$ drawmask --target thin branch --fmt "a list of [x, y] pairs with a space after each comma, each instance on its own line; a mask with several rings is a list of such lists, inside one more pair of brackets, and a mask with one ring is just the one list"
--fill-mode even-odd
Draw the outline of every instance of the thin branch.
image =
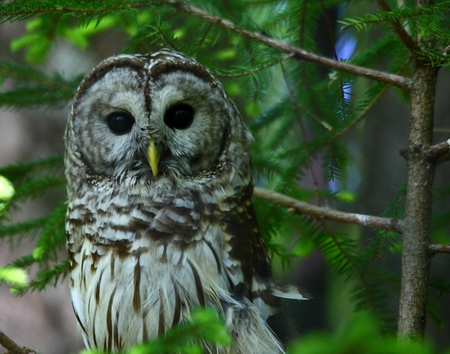
[[18, 346], [16, 343], [5, 334], [1, 331], [0, 332], [0, 344], [9, 351], [8, 352], [4, 354], [41, 354], [38, 350], [31, 348]]
[[439, 133], [450, 134], [450, 128], [434, 128], [433, 131], [435, 133]]
[[429, 244], [429, 249], [433, 256], [434, 255], [438, 253], [449, 253], [450, 255], [450, 244], [431, 244], [430, 246]]
[[359, 214], [344, 212], [324, 207], [315, 206], [308, 203], [297, 200], [282, 194], [267, 190], [255, 186], [253, 194], [255, 196], [289, 208], [289, 211], [293, 213], [307, 215], [322, 219], [324, 219], [363, 226], [402, 233], [401, 221], [399, 219], [395, 219]]
[[2, 5], [2, 8], [0, 10], [0, 17], [6, 18], [7, 21], [10, 18], [16, 18], [23, 19], [24, 15], [26, 17], [41, 13], [67, 13], [69, 12], [77, 14], [93, 14], [105, 12], [107, 11], [110, 12], [133, 9], [138, 9], [148, 7], [148, 2], [138, 2], [140, 3], [118, 5], [114, 6], [107, 6], [95, 8], [87, 6], [74, 7], [68, 7], [54, 6], [56, 7], [46, 6], [30, 8], [25, 9], [25, 8], [15, 11], [5, 10], [4, 7], [8, 5]]
[[335, 134], [335, 138], [343, 134], [358, 124], [364, 119], [367, 114], [379, 100], [386, 92], [389, 89], [390, 85], [386, 85], [374, 98], [365, 108], [351, 123]]
[[333, 127], [325, 121], [320, 117], [314, 113], [306, 107], [298, 102], [293, 102], [294, 106], [295, 105], [305, 112], [319, 123], [326, 129], [330, 131], [333, 131]]
[[[392, 20], [391, 24], [394, 30], [398, 35], [400, 39], [405, 45], [409, 51], [411, 55], [415, 58], [417, 58], [419, 49], [414, 42], [407, 32], [405, 30], [400, 22], [396, 20]], [[383, 11], [387, 12], [391, 12], [392, 11], [390, 7], [385, 0], [376, 0], [379, 6], [382, 10]]]
[[[358, 124], [365, 118], [368, 113], [387, 91], [391, 85], [386, 85], [373, 99], [359, 115], [348, 125], [334, 135], [334, 139], [343, 134], [353, 127]], [[404, 70], [409, 63], [410, 63], [410, 59], [408, 59], [404, 64], [397, 72], [397, 74]]]
[[436, 160], [450, 151], [450, 139], [448, 139], [448, 140], [435, 145], [430, 146], [429, 148], [424, 151], [426, 158], [433, 160]]
[[319, 190], [316, 176], [314, 170], [310, 152], [308, 147], [306, 143], [307, 139], [305, 129], [301, 115], [298, 111], [298, 107], [295, 105], [295, 101], [293, 89], [291, 85], [284, 66], [282, 63], [280, 64], [284, 80], [287, 88], [293, 111], [296, 117], [300, 130], [301, 137], [303, 141], [307, 159], [308, 165], [311, 175], [313, 181], [316, 201], [316, 204], [319, 205]]
[[272, 62], [259, 67], [254, 68], [240, 73], [230, 74], [223, 74], [215, 72], [214, 73], [215, 76], [220, 77], [232, 78], [245, 76], [248, 75], [264, 70], [268, 68], [276, 65], [294, 57], [294, 56], [295, 55], [291, 54], [283, 57]]
[[203, 44], [213, 25], [214, 24], [210, 23], [207, 28], [205, 32], [199, 42], [197, 46], [197, 51], [199, 51]]
[[198, 8], [182, 3], [177, 0], [165, 0], [164, 3], [169, 5], [174, 6], [187, 13], [223, 28], [234, 32], [237, 34], [265, 44], [287, 54], [293, 54], [296, 59], [301, 59], [326, 66], [333, 69], [372, 79], [405, 89], [409, 90], [411, 83], [411, 79], [396, 75], [375, 70], [361, 67], [335, 60], [311, 53], [302, 49], [274, 39], [270, 38], [259, 32], [254, 32], [240, 28], [235, 24], [229, 21], [216, 16], [211, 15]]

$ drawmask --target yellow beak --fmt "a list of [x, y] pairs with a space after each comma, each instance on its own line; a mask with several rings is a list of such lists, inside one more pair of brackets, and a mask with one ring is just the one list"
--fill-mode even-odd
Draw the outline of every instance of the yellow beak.
[[160, 155], [159, 151], [156, 146], [153, 139], [150, 139], [150, 142], [147, 151], [147, 159], [150, 165], [152, 172], [154, 176], [157, 176], [158, 172], [158, 162], [159, 164]]

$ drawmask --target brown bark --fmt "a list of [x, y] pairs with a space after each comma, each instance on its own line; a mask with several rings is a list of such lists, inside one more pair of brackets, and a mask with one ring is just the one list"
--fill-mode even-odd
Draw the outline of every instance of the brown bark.
[[431, 146], [432, 138], [435, 90], [437, 75], [437, 68], [418, 62], [410, 91], [411, 101], [409, 146], [406, 156], [408, 173], [405, 217], [402, 224], [403, 234], [402, 269], [402, 274], [398, 330], [400, 336], [408, 338], [420, 337], [424, 335], [426, 320], [426, 306], [428, 291], [430, 255], [429, 251], [430, 235], [430, 224], [432, 208], [432, 186], [434, 177], [435, 163], [434, 159], [427, 158], [427, 152]]

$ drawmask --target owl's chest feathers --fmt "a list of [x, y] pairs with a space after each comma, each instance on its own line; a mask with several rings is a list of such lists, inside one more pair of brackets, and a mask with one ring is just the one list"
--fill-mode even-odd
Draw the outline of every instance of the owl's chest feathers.
[[[199, 243], [190, 252], [171, 245], [153, 247], [152, 243], [142, 246], [131, 247], [127, 252], [115, 247], [104, 247], [86, 240], [78, 253], [74, 257], [75, 262], [70, 277], [72, 297], [75, 311], [78, 317], [86, 344], [90, 347], [98, 347], [110, 351], [126, 349], [131, 345], [154, 337], [163, 333], [176, 324], [186, 321], [189, 317], [190, 309], [195, 306], [220, 306], [220, 298], [226, 287], [225, 279], [221, 277], [221, 271], [211, 263], [215, 263], [213, 255], [208, 256], [205, 248], [202, 252], [198, 249], [206, 246]], [[204, 259], [195, 259], [194, 253], [205, 253]]]
[[[109, 203], [83, 197], [69, 201], [69, 210], [67, 220], [67, 242], [71, 266], [70, 283], [74, 308], [81, 326], [86, 344], [90, 347], [99, 347], [110, 350], [126, 349], [131, 343], [140, 342], [164, 332], [170, 327], [187, 319], [191, 308], [195, 306], [210, 306], [220, 307], [220, 299], [227, 296], [228, 280], [224, 274], [221, 251], [223, 239], [221, 224], [216, 222], [219, 217], [215, 211], [204, 206], [199, 207], [191, 200], [153, 201], [147, 204], [139, 203], [130, 204], [113, 198]], [[99, 333], [98, 328], [103, 328], [105, 333]], [[98, 342], [107, 338], [105, 343]]]

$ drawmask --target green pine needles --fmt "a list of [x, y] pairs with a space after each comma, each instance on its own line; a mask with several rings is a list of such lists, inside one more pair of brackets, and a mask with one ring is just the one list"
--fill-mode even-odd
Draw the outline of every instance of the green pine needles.
[[[276, 265], [294, 264], [319, 250], [326, 261], [331, 273], [349, 285], [348, 295], [353, 311], [370, 314], [359, 317], [331, 338], [332, 346], [320, 336], [301, 339], [292, 346], [289, 353], [338, 353], [336, 347], [353, 348], [341, 353], [431, 353], [430, 345], [400, 344], [390, 338], [382, 351], [375, 351], [382, 335], [396, 333], [409, 338], [423, 337], [423, 327], [409, 324], [408, 320], [426, 313], [407, 313], [402, 304], [406, 282], [412, 282], [404, 268], [392, 269], [384, 260], [403, 259], [403, 267], [413, 263], [403, 251], [408, 239], [414, 248], [415, 227], [423, 231], [422, 248], [427, 263], [435, 253], [449, 253], [450, 235], [450, 185], [446, 182], [429, 191], [415, 188], [410, 178], [420, 166], [412, 156], [418, 153], [429, 166], [429, 172], [449, 161], [448, 124], [447, 138], [440, 141], [415, 140], [414, 132], [423, 130], [432, 135], [432, 114], [421, 111], [414, 103], [421, 94], [420, 72], [428, 72], [428, 79], [450, 63], [450, 1], [376, 1], [377, 7], [372, 2], [327, 0], [315, 1], [300, 0], [156, 1], [112, 0], [98, 1], [16, 1], [0, 4], [0, 23], [26, 21], [26, 31], [11, 43], [11, 50], [24, 56], [21, 64], [0, 60], [0, 107], [9, 110], [45, 108], [55, 110], [68, 106], [83, 75], [74, 77], [42, 69], [57, 41], [64, 41], [81, 50], [93, 50], [91, 43], [96, 36], [111, 32], [126, 38], [121, 53], [145, 53], [168, 47], [194, 57], [215, 73], [238, 106], [254, 135], [253, 162], [256, 185], [292, 198], [285, 202], [259, 194], [254, 199], [261, 231]], [[0, 278], [18, 295], [56, 285], [68, 273], [68, 262], [65, 257], [65, 186], [62, 151], [57, 155], [33, 162], [22, 162], [0, 168], [0, 175], [12, 183], [15, 194], [0, 202], [0, 240], [14, 248], [29, 238], [35, 245], [33, 252], [0, 267]], [[408, 177], [400, 184], [379, 218], [347, 212], [358, 212], [358, 183], [354, 179], [364, 169], [361, 160], [362, 130], [373, 109], [394, 85], [396, 94], [411, 110], [410, 146], [402, 153], [408, 159]], [[224, 346], [230, 339], [216, 314], [207, 309], [193, 314], [194, 321], [150, 343], [137, 346], [128, 353], [172, 352], [201, 353], [201, 348], [191, 343], [200, 338]], [[441, 277], [428, 280], [429, 264], [423, 265], [426, 289], [413, 294], [438, 325], [450, 325], [439, 309], [441, 297], [450, 295], [450, 279]], [[60, 199], [49, 215], [17, 222], [13, 212], [27, 201], [41, 198], [50, 193]], [[410, 200], [423, 197], [431, 192], [435, 214], [424, 204], [424, 217], [415, 216]], [[370, 237], [356, 227], [341, 227], [328, 219], [371, 228]], [[336, 51], [337, 37], [356, 49], [347, 53]], [[295, 203], [290, 200], [308, 202], [317, 207], [314, 211]], [[424, 225], [416, 226], [407, 218], [423, 219]], [[30, 268], [37, 269], [37, 276], [27, 279]], [[414, 123], [417, 115], [429, 123]], [[400, 316], [392, 302], [396, 303], [400, 300]], [[325, 37], [329, 47], [326, 51], [321, 44]], [[373, 341], [369, 331], [376, 331]]]

